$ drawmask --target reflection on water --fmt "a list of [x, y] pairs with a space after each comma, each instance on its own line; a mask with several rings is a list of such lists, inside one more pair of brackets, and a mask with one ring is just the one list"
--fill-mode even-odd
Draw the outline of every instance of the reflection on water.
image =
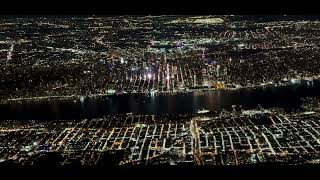
[[301, 97], [309, 96], [311, 97], [320, 95], [320, 81], [308, 82], [306, 81], [294, 86], [286, 87], [270, 87], [254, 89], [243, 89], [232, 91], [209, 91], [205, 92], [201, 95], [193, 95], [191, 94], [168, 96], [122, 95], [96, 98], [85, 98], [81, 100], [54, 100], [38, 102], [28, 102], [21, 104], [0, 105], [0, 119], [72, 119], [101, 117], [106, 114], [115, 113], [122, 113], [133, 112], [146, 114], [147, 113], [157, 114], [164, 113], [192, 113], [196, 112], [200, 109], [219, 110], [224, 108], [229, 109], [233, 105], [242, 105], [244, 109], [256, 108], [259, 103], [266, 108], [275, 106], [282, 107], [288, 110], [294, 109], [299, 107], [301, 102]]

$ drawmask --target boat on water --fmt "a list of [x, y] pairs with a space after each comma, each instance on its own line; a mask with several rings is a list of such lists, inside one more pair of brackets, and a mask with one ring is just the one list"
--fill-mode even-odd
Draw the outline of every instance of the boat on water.
[[203, 110], [198, 110], [197, 113], [200, 114], [206, 113], [210, 112], [210, 110], [202, 109]]
[[84, 103], [85, 97], [83, 96], [80, 97], [80, 102], [83, 103]]

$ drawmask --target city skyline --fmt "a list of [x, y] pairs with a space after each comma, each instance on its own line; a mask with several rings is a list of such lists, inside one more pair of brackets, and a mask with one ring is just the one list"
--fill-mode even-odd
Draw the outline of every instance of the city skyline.
[[97, 167], [113, 165], [193, 165], [231, 166], [260, 165], [297, 165], [318, 164], [320, 157], [320, 90], [320, 37], [320, 21], [316, 17], [287, 15], [270, 16], [236, 15], [178, 15], [136, 16], [132, 15], [114, 16], [91, 15], [79, 16], [0, 16], [0, 164], [28, 166], [49, 165], [64, 166], [93, 166]]

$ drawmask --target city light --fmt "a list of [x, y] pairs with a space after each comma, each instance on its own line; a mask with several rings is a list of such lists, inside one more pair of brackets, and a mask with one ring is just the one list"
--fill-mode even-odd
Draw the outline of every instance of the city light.
[[22, 17], [2, 16], [0, 23], [1, 34], [0, 45], [0, 119], [0, 164], [47, 165], [76, 166], [131, 165], [180, 164], [185, 165], [238, 165], [265, 164], [294, 165], [320, 163], [319, 133], [320, 117], [320, 17], [275, 15], [271, 16], [206, 15], [192, 16], [175, 15], [139, 16], [53, 16]]

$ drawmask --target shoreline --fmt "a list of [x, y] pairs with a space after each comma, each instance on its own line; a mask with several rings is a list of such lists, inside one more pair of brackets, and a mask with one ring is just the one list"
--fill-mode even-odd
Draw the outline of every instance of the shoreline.
[[[105, 93], [85, 95], [73, 95], [51, 96], [43, 96], [31, 97], [11, 98], [3, 100], [0, 100], [0, 104], [8, 104], [14, 102], [23, 103], [21, 102], [28, 101], [34, 102], [37, 101], [47, 100], [49, 101], [54, 99], [65, 100], [83, 101], [86, 98], [108, 97], [112, 96], [127, 95], [135, 95], [156, 96], [177, 95], [181, 94], [185, 95], [186, 94], [200, 95], [205, 92], [212, 91], [235, 91], [243, 89], [254, 89], [258, 88], [279, 87], [287, 87], [292, 86], [296, 84], [301, 84], [303, 80], [304, 81], [308, 82], [312, 82], [316, 80], [320, 80], [320, 76], [316, 76], [314, 77], [296, 78], [292, 80], [290, 80], [280, 83], [268, 83], [257, 85], [240, 86], [233, 88], [223, 88], [219, 89], [215, 88], [205, 88], [189, 89], [169, 91], [165, 91], [159, 92], [155, 91], [137, 92], [125, 92]], [[301, 82], [293, 82], [293, 80], [296, 80]]]

